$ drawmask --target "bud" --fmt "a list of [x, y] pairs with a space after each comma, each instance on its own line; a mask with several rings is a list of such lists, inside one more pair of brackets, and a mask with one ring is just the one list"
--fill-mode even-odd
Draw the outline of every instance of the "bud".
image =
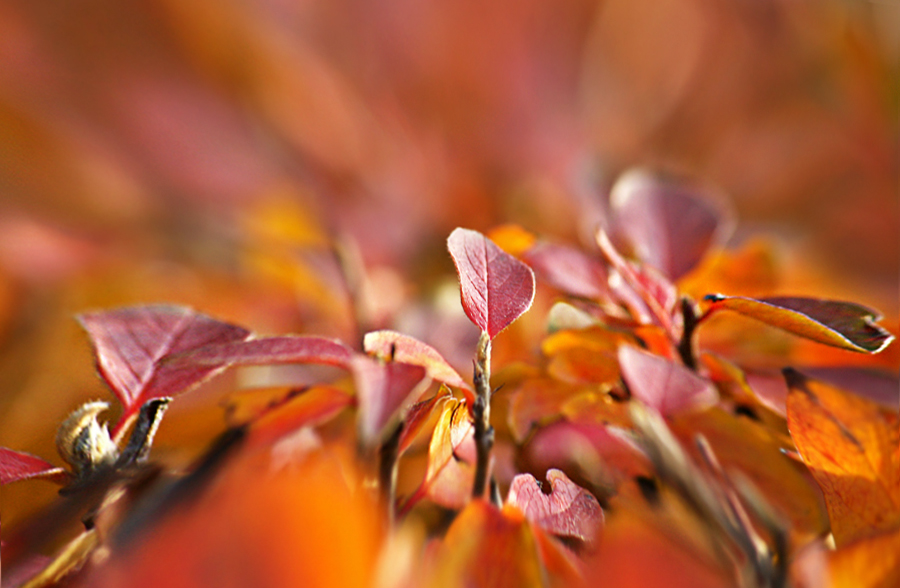
[[87, 402], [72, 413], [59, 427], [56, 439], [57, 449], [61, 456], [72, 468], [74, 475], [79, 478], [103, 466], [113, 465], [118, 456], [118, 448], [111, 438], [106, 424], [100, 424], [96, 416], [109, 408], [108, 403], [101, 401]]

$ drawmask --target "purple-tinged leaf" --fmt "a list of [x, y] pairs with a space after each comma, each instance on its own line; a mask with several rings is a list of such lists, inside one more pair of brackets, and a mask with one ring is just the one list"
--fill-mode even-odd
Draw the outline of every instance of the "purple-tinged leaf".
[[4, 447], [0, 447], [0, 485], [27, 479], [40, 477], [49, 479], [55, 482], [65, 482], [68, 477], [67, 472], [61, 468], [53, 465], [38, 457], [27, 453], [15, 451]]
[[339, 341], [319, 336], [277, 336], [258, 339], [243, 340], [211, 345], [172, 357], [167, 361], [168, 366], [181, 368], [198, 367], [226, 367], [238, 365], [266, 365], [300, 363], [309, 363], [331, 365], [349, 369], [353, 353], [351, 349]]
[[603, 522], [604, 515], [597, 499], [591, 493], [576, 485], [561, 470], [551, 469], [545, 474], [551, 487], [551, 494], [544, 494], [540, 484], [531, 474], [522, 474], [515, 476], [509, 490], [507, 504], [514, 506], [521, 510], [527, 519], [542, 528], [556, 535], [577, 538], [583, 541], [593, 541]]
[[565, 293], [576, 297], [594, 300], [601, 300], [608, 298], [607, 272], [603, 264], [598, 260], [577, 249], [567, 246], [549, 243], [538, 243], [526, 252], [524, 258], [535, 271], [552, 286]]
[[658, 270], [670, 280], [676, 280], [696, 266], [710, 248], [723, 242], [731, 227], [730, 216], [708, 199], [700, 196], [701, 190], [691, 186], [663, 180], [643, 171], [632, 171], [623, 175], [613, 187], [610, 196], [610, 206], [613, 234], [624, 239], [636, 258]]
[[718, 401], [718, 394], [711, 382], [682, 365], [660, 356], [642, 351], [630, 345], [623, 345], [619, 348], [618, 357], [622, 375], [633, 397], [665, 416], [692, 409], [708, 407]]
[[894, 339], [893, 335], [875, 323], [882, 317], [878, 312], [864, 306], [849, 302], [797, 297], [750, 298], [712, 294], [704, 298], [712, 303], [711, 310], [727, 309], [760, 321], [799, 336], [824, 344], [849, 350], [873, 354], [881, 351]]
[[376, 355], [382, 359], [421, 366], [425, 368], [430, 378], [457, 388], [468, 388], [468, 386], [455, 369], [432, 347], [413, 337], [389, 330], [383, 330], [367, 333], [364, 338], [363, 348], [367, 353]]
[[383, 362], [361, 355], [355, 357], [351, 363], [358, 397], [358, 426], [361, 441], [367, 446], [380, 442], [385, 429], [399, 414], [404, 412], [416, 399], [417, 393], [421, 393], [429, 382], [425, 367], [397, 362]]
[[243, 340], [250, 336], [250, 332], [240, 327], [225, 323], [183, 307], [155, 305], [117, 309], [82, 314], [78, 318], [89, 336], [94, 347], [99, 371], [123, 406], [123, 414], [115, 430], [126, 424], [148, 399], [166, 396], [176, 396], [189, 390], [216, 374], [221, 368], [217, 366], [184, 366], [179, 368], [165, 365], [164, 361], [167, 357], [206, 346]]
[[448, 238], [448, 249], [456, 266], [460, 282], [462, 306], [469, 319], [492, 339], [527, 310], [533, 302], [535, 284], [533, 272], [527, 265], [502, 250], [489, 239], [477, 231], [456, 228]]

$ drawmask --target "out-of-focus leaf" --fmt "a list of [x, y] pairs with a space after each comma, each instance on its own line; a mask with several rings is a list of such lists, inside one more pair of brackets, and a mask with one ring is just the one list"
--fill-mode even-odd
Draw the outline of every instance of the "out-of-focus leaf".
[[404, 509], [408, 508], [421, 498], [427, 496], [436, 503], [449, 508], [461, 508], [471, 499], [471, 490], [474, 479], [474, 466], [476, 459], [476, 449], [474, 439], [474, 428], [465, 402], [450, 398], [444, 404], [442, 413], [429, 444], [428, 461], [425, 478], [421, 486], [408, 501]]
[[352, 362], [352, 366], [359, 404], [358, 424], [361, 441], [366, 445], [379, 442], [386, 426], [401, 412], [415, 401], [414, 394], [422, 391], [429, 382], [426, 369], [422, 366], [396, 362], [384, 362], [364, 356], [356, 356]]
[[413, 337], [389, 330], [382, 330], [368, 333], [364, 337], [364, 349], [367, 353], [376, 355], [382, 359], [421, 366], [425, 368], [430, 378], [458, 388], [468, 388], [468, 386], [455, 369], [450, 366], [437, 350]]
[[314, 363], [349, 368], [353, 353], [349, 348], [338, 340], [315, 336], [277, 336], [257, 339], [235, 341], [221, 344], [206, 345], [198, 349], [172, 356], [167, 362], [167, 366], [176, 367], [180, 369], [194, 366], [225, 367], [239, 365], [259, 365], [301, 363]]
[[405, 419], [404, 426], [398, 445], [398, 454], [402, 454], [411, 445], [437, 405], [452, 397], [447, 388], [443, 387], [441, 392], [430, 398], [417, 403], [411, 407]]
[[55, 466], [36, 456], [27, 453], [15, 451], [4, 447], [0, 447], [0, 486], [16, 481], [39, 477], [50, 479], [57, 482], [64, 482], [68, 474], [62, 468]]
[[729, 231], [724, 213], [708, 200], [697, 196], [701, 191], [691, 186], [664, 180], [642, 170], [633, 170], [623, 175], [614, 185], [610, 194], [610, 208], [614, 232], [624, 237], [636, 257], [660, 271], [671, 280], [676, 280], [693, 268], [713, 245], [723, 242]]
[[618, 356], [623, 377], [634, 397], [666, 416], [692, 409], [708, 407], [717, 401], [718, 395], [713, 384], [684, 366], [653, 354], [647, 353], [629, 345], [621, 345]]
[[524, 259], [535, 271], [553, 287], [572, 296], [595, 300], [607, 298], [609, 293], [606, 268], [597, 258], [592, 257], [577, 249], [568, 246], [544, 242], [537, 244], [526, 252]]
[[855, 303], [799, 297], [750, 298], [712, 294], [706, 297], [713, 310], [724, 309], [731, 310], [802, 337], [824, 344], [859, 352], [877, 353], [885, 348], [895, 337], [875, 323], [882, 317], [877, 311]]
[[768, 429], [757, 421], [735, 416], [717, 407], [701, 413], [689, 413], [672, 417], [670, 421], [671, 430], [682, 440], [684, 447], [695, 447], [693, 440], [697, 434], [702, 434], [710, 444], [719, 463], [726, 472], [739, 471], [748, 478], [772, 507], [791, 523], [790, 528], [808, 538], [819, 536], [827, 532], [828, 526], [827, 514], [819, 492], [815, 489], [803, 468], [783, 453], [779, 442]]
[[503, 250], [511, 255], [517, 257], [521, 257], [534, 245], [536, 238], [534, 234], [515, 224], [504, 224], [493, 228], [488, 232], [487, 237]]
[[447, 244], [459, 275], [462, 305], [469, 319], [492, 339], [531, 307], [533, 301], [535, 284], [534, 274], [528, 266], [502, 250], [479, 232], [467, 229], [457, 228], [449, 236]]
[[441, 545], [434, 577], [437, 585], [443, 586], [450, 580], [452, 585], [486, 588], [518, 588], [526, 586], [541, 586], [545, 584], [544, 573], [534, 532], [518, 510], [511, 508], [498, 509], [483, 500], [473, 500], [458, 516], [448, 530]]
[[626, 336], [598, 326], [579, 330], [565, 330], [554, 333], [545, 338], [541, 344], [542, 353], [549, 358], [547, 370], [550, 375], [560, 380], [576, 384], [594, 383], [598, 384], [614, 382], [620, 376], [616, 353], [618, 345], [627, 340]]
[[625, 259], [614, 247], [606, 233], [601, 230], [597, 235], [597, 241], [601, 251], [615, 271], [610, 276], [609, 285], [614, 297], [630, 311], [636, 321], [642, 324], [657, 324], [673, 337], [676, 335], [673, 314], [677, 301], [677, 290], [669, 280], [648, 266], [638, 266]]
[[872, 402], [826, 384], [808, 378], [793, 370], [784, 371], [790, 389], [787, 400], [787, 415], [789, 429], [798, 451], [822, 489], [826, 502], [836, 545], [840, 547], [856, 539], [900, 526], [900, 438], [896, 418], [889, 420], [885, 411]]
[[829, 583], [830, 588], [892, 588], [900, 586], [900, 528], [886, 533], [858, 540], [829, 553], [827, 558]]
[[89, 336], [94, 347], [99, 371], [123, 406], [123, 412], [119, 422], [114, 429], [114, 434], [135, 415], [147, 400], [164, 396], [176, 396], [191, 389], [220, 371], [221, 365], [200, 365], [177, 367], [165, 365], [165, 360], [172, 355], [191, 351], [205, 346], [243, 341], [250, 336], [250, 332], [240, 327], [225, 323], [183, 307], [157, 305], [116, 309], [82, 314], [78, 318]]
[[268, 410], [252, 422], [250, 441], [256, 443], [270, 442], [304, 426], [318, 425], [334, 417], [353, 402], [353, 397], [345, 391], [332, 386], [314, 386], [290, 398], [283, 404]]
[[535, 377], [526, 380], [511, 393], [508, 417], [509, 425], [514, 438], [518, 441], [524, 440], [534, 426], [560, 419], [562, 406], [580, 391], [569, 384], [546, 378]]
[[596, 498], [589, 492], [577, 486], [559, 469], [549, 469], [546, 476], [552, 491], [548, 494], [544, 493], [539, 482], [530, 474], [519, 474], [513, 480], [508, 493], [507, 503], [520, 509], [528, 520], [554, 534], [566, 537], [573, 537], [589, 542], [594, 540], [603, 522], [603, 512]]

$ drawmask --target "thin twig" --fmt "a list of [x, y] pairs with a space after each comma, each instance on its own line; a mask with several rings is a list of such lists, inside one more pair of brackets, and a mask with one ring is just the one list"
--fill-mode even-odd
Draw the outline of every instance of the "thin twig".
[[490, 376], [490, 370], [491, 340], [487, 333], [483, 332], [478, 342], [473, 379], [476, 395], [472, 411], [474, 422], [474, 436], [477, 460], [473, 488], [473, 497], [483, 497], [487, 486], [490, 453], [493, 445], [494, 437], [493, 429], [490, 425], [490, 399], [491, 395]]

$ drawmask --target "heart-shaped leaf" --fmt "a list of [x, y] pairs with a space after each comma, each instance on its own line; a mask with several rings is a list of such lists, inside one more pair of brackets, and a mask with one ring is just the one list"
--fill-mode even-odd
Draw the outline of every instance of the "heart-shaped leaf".
[[4, 447], [0, 447], [0, 485], [4, 485], [12, 482], [39, 477], [47, 478], [57, 482], [64, 482], [68, 475], [62, 468], [57, 467], [34, 455], [9, 449]]
[[645, 352], [629, 345], [623, 345], [619, 348], [618, 357], [622, 375], [633, 396], [663, 415], [668, 415], [691, 409], [710, 406], [718, 400], [718, 394], [711, 382], [682, 365], [657, 355]]
[[352, 366], [359, 404], [358, 424], [361, 441], [367, 445], [379, 442], [386, 427], [396, 415], [415, 401], [415, 392], [421, 393], [429, 382], [425, 367], [397, 362], [384, 362], [360, 355], [353, 359]]
[[883, 350], [895, 337], [875, 323], [882, 317], [877, 311], [855, 303], [802, 297], [775, 297], [758, 299], [717, 294], [710, 294], [705, 299], [712, 303], [711, 310], [726, 309], [736, 312], [799, 336], [824, 344], [858, 352], [877, 353]]
[[468, 388], [456, 370], [450, 366], [437, 350], [413, 337], [389, 330], [381, 330], [365, 334], [363, 346], [366, 352], [378, 356], [383, 359], [425, 367], [430, 378], [457, 388]]
[[240, 327], [222, 322], [184, 307], [155, 305], [80, 314], [79, 320], [89, 336], [94, 347], [99, 371], [123, 406], [122, 417], [114, 429], [114, 434], [134, 416], [148, 399], [166, 396], [176, 396], [191, 389], [220, 371], [221, 366], [167, 366], [164, 360], [173, 355], [197, 349], [204, 346], [245, 340], [251, 333]]
[[477, 231], [457, 228], [450, 235], [447, 242], [449, 251], [456, 266], [460, 282], [462, 306], [469, 319], [492, 339], [531, 307], [534, 296], [535, 281], [533, 271], [525, 264], [502, 250], [489, 239]]
[[610, 209], [614, 233], [626, 241], [635, 257], [658, 270], [670, 280], [676, 280], [693, 268], [713, 245], [721, 243], [731, 230], [728, 216], [708, 199], [698, 196], [702, 192], [698, 188], [661, 179], [643, 171], [632, 171], [623, 175], [612, 188], [610, 196]]
[[900, 441], [896, 420], [886, 417], [887, 412], [873, 402], [837, 388], [808, 378], [793, 370], [784, 370], [789, 389], [787, 400], [787, 417], [790, 434], [800, 454], [821, 488], [825, 498], [835, 542], [839, 547], [860, 538], [897, 527], [900, 523]]
[[545, 474], [551, 488], [550, 494], [544, 493], [539, 482], [530, 474], [520, 474], [514, 477], [508, 493], [507, 503], [520, 509], [530, 521], [554, 534], [566, 537], [573, 537], [586, 541], [592, 541], [603, 522], [604, 516], [598, 501], [591, 493], [576, 485], [561, 470], [551, 469]]
[[278, 336], [256, 339], [242, 340], [210, 345], [171, 357], [167, 363], [168, 367], [188, 368], [192, 366], [213, 367], [226, 367], [236, 365], [264, 365], [298, 363], [310, 363], [330, 365], [349, 369], [353, 353], [351, 349], [339, 341], [319, 336]]

